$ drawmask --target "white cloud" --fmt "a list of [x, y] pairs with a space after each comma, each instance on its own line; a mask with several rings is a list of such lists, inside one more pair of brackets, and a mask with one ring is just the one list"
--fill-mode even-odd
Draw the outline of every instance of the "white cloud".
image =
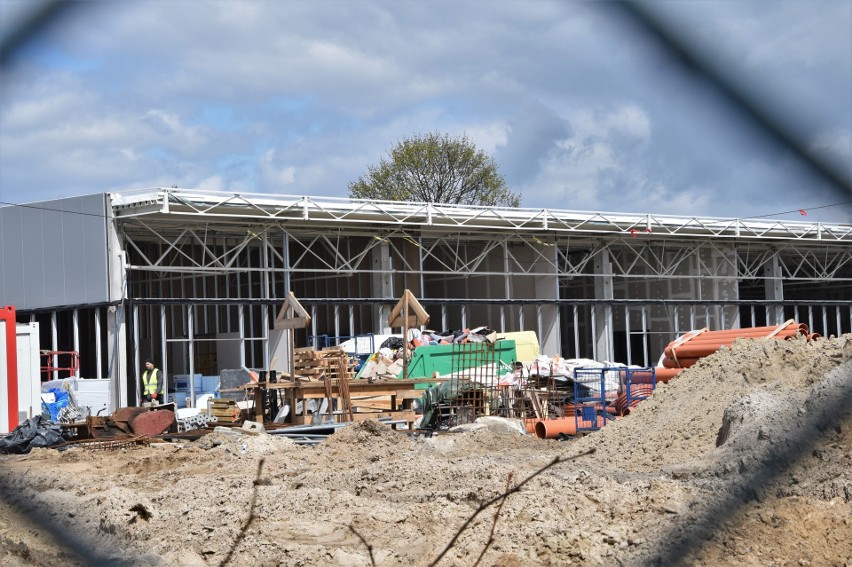
[[639, 139], [646, 140], [650, 139], [650, 120], [646, 113], [636, 104], [625, 104], [614, 109], [601, 120], [603, 128], [623, 133]]
[[[347, 184], [379, 161], [403, 137], [434, 131], [468, 135], [477, 146], [495, 157], [514, 190], [523, 192], [526, 206], [659, 212], [686, 208], [702, 214], [755, 214], [796, 196], [804, 175], [783, 168], [783, 152], [760, 143], [741, 116], [728, 112], [715, 97], [680, 74], [660, 52], [591, 3], [554, 1], [494, 3], [486, 11], [476, 2], [390, 2], [363, 0], [328, 3], [233, 0], [200, 4], [178, 0], [169, 2], [84, 3], [9, 70], [0, 86], [0, 191], [6, 199], [76, 194], [158, 184], [214, 189], [345, 196]], [[765, 95], [790, 107], [814, 146], [849, 158], [852, 87], [852, 4], [827, 1], [780, 0], [767, 12], [763, 1], [659, 3], [677, 19], [687, 37], [696, 38], [727, 65], [768, 87]]]
[[467, 134], [468, 138], [480, 149], [488, 154], [493, 156], [499, 147], [507, 144], [511, 127], [502, 122], [491, 122], [493, 123], [474, 124], [464, 129], [463, 134]]
[[282, 191], [286, 191], [286, 188], [294, 183], [296, 172], [296, 168], [290, 165], [282, 164], [276, 156], [276, 151], [273, 149], [269, 149], [260, 156], [258, 165], [262, 179], [263, 188], [271, 192]]
[[[559, 196], [556, 200], [549, 200], [554, 208], [572, 209], [613, 210], [617, 207], [631, 206], [627, 200], [612, 201], [612, 192], [621, 192], [622, 196], [632, 187], [608, 187], [613, 179], [647, 188], [650, 183], [643, 178], [638, 179], [630, 172], [629, 165], [637, 160], [637, 155], [626, 155], [619, 148], [619, 139], [625, 136], [643, 141], [642, 146], [629, 148], [633, 153], [645, 151], [650, 135], [650, 120], [635, 104], [625, 104], [608, 110], [574, 111], [567, 120], [573, 129], [570, 137], [558, 141], [545, 155], [541, 156], [539, 173], [523, 190], [525, 197], [535, 201], [547, 202], [547, 195]], [[648, 211], [652, 201], [645, 199], [632, 204], [637, 210]], [[658, 185], [654, 193], [661, 192]]]

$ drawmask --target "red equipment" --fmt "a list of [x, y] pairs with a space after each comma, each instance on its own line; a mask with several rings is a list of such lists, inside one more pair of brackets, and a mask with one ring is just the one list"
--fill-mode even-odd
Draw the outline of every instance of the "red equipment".
[[[42, 360], [40, 371], [42, 375], [42, 381], [48, 381], [51, 379], [50, 374], [55, 371], [64, 372], [69, 372], [69, 377], [75, 377], [79, 369], [79, 351], [52, 351], [42, 350], [40, 353]], [[71, 358], [68, 362], [68, 366], [60, 366], [60, 356], [67, 356]], [[47, 373], [47, 377], [43, 376]]]

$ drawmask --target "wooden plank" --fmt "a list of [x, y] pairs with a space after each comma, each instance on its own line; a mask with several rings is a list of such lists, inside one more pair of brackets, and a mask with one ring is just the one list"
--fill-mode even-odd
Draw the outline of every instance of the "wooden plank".
[[356, 422], [365, 421], [370, 419], [387, 418], [398, 420], [415, 421], [418, 417], [413, 411], [397, 411], [393, 412], [389, 411], [383, 412], [353, 412], [353, 420]]
[[[419, 303], [410, 290], [406, 289], [402, 297], [393, 309], [388, 319], [388, 325], [392, 327], [415, 326], [428, 324], [430, 318], [427, 312]], [[405, 325], [404, 316], [402, 313], [406, 306], [409, 313], [409, 325]]]
[[297, 329], [306, 327], [310, 323], [310, 318], [290, 318], [288, 319], [276, 320], [273, 329], [278, 330]]
[[290, 291], [274, 322], [273, 329], [280, 330], [302, 328], [306, 327], [311, 321], [310, 315], [298, 301], [296, 296]]

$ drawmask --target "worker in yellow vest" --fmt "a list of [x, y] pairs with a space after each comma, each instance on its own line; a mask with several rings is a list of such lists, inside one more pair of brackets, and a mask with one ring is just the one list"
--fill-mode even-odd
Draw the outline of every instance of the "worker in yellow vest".
[[164, 377], [158, 368], [156, 368], [151, 359], [145, 360], [145, 369], [142, 374], [142, 401], [144, 405], [159, 405], [163, 389]]

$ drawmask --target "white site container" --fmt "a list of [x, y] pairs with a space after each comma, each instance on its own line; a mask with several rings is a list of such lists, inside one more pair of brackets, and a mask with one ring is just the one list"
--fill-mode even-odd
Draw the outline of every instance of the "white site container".
[[34, 322], [23, 324], [16, 324], [18, 382], [19, 424], [32, 417], [41, 413], [40, 368], [39, 333], [39, 324]]
[[[0, 323], [0, 434], [8, 433], [18, 425], [33, 416], [41, 413], [40, 383], [39, 332], [38, 323], [19, 324], [15, 323], [15, 350], [17, 362], [16, 367], [17, 376], [11, 376], [8, 370], [7, 335], [7, 325]], [[7, 400], [11, 400], [9, 391], [11, 378], [16, 380], [17, 400], [17, 408], [8, 407]], [[17, 416], [13, 413], [17, 410]]]

